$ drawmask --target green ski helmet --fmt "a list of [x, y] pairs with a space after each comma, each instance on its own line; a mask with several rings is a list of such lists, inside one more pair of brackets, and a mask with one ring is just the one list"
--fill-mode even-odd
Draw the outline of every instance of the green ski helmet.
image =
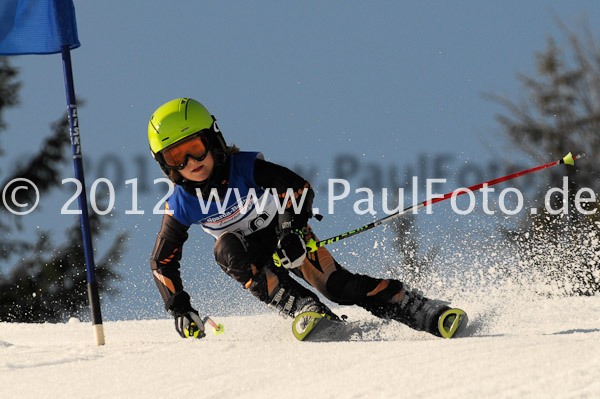
[[148, 137], [151, 151], [153, 156], [167, 176], [170, 176], [169, 170], [162, 155], [164, 149], [177, 142], [196, 133], [200, 133], [205, 137], [208, 144], [208, 148], [213, 154], [215, 161], [215, 166], [219, 166], [224, 162], [226, 147], [225, 141], [217, 125], [216, 120], [200, 102], [189, 98], [178, 98], [165, 103], [156, 110], [150, 118], [148, 126]]

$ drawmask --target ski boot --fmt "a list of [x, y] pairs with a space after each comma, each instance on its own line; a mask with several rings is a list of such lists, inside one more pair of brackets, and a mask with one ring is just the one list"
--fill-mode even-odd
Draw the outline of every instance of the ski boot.
[[463, 310], [449, 307], [447, 302], [425, 298], [418, 290], [410, 290], [406, 289], [403, 292], [400, 302], [388, 302], [381, 304], [366, 304], [363, 307], [375, 315], [382, 318], [396, 320], [418, 331], [425, 331], [439, 337], [447, 338], [451, 338], [458, 335], [463, 331], [467, 324], [468, 318], [466, 314]]
[[296, 317], [302, 313], [311, 312], [319, 313], [333, 319], [339, 319], [328, 307], [321, 302], [315, 294], [303, 288], [300, 290], [293, 287], [284, 288], [280, 286], [275, 289], [273, 294], [269, 300], [267, 306], [274, 309], [279, 310], [279, 314], [284, 317]]

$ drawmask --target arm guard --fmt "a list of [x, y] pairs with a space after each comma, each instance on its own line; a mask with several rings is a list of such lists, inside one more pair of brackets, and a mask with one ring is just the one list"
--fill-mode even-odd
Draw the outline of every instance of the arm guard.
[[187, 240], [188, 236], [187, 232], [188, 227], [180, 223], [173, 217], [169, 215], [164, 215], [162, 222], [161, 229], [158, 235], [150, 261], [151, 269], [160, 294], [165, 304], [166, 311], [173, 310], [172, 307], [186, 307], [185, 303], [178, 303], [183, 299], [187, 298], [187, 304], [189, 307], [189, 295], [184, 291], [179, 269], [182, 252], [183, 243]]
[[[308, 219], [312, 217], [312, 207], [314, 196], [314, 192], [309, 182], [289, 169], [279, 165], [259, 159], [255, 160], [254, 179], [257, 184], [263, 187], [275, 189], [281, 204], [285, 209], [283, 213], [279, 215], [279, 221], [278, 225], [280, 235], [284, 230], [291, 229], [301, 229], [307, 225]], [[294, 201], [298, 206], [304, 195], [304, 200], [299, 209], [294, 209]], [[288, 195], [289, 190], [291, 195]]]

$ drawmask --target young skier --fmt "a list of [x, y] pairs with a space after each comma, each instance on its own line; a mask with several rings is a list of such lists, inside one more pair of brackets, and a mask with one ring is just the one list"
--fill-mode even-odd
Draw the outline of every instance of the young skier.
[[[187, 97], [167, 102], [156, 110], [149, 120], [148, 131], [151, 152], [164, 172], [175, 184], [174, 192], [166, 202], [168, 213], [164, 215], [150, 262], [155, 281], [168, 312], [174, 316], [176, 330], [183, 337], [204, 337], [204, 324], [190, 303], [190, 296], [184, 289], [179, 270], [183, 244], [187, 240], [189, 226], [198, 224], [215, 239], [214, 258], [220, 267], [259, 300], [276, 309], [283, 315], [295, 317], [307, 311], [319, 313], [324, 317], [338, 320], [337, 316], [311, 290], [307, 289], [291, 276], [302, 278], [326, 298], [338, 304], [361, 306], [381, 318], [396, 320], [414, 329], [426, 331], [437, 336], [451, 337], [455, 330], [450, 327], [458, 315], [445, 302], [428, 299], [399, 281], [354, 274], [340, 265], [324, 247], [308, 253], [305, 243], [315, 236], [307, 221], [311, 218], [314, 193], [308, 181], [286, 168], [264, 160], [261, 153], [241, 152], [236, 146], [228, 146], [216, 124], [216, 120], [202, 104]], [[292, 198], [286, 195], [289, 189], [301, 208], [296, 212]], [[241, 209], [254, 190], [256, 200]], [[275, 266], [274, 253], [280, 258], [280, 267]]]

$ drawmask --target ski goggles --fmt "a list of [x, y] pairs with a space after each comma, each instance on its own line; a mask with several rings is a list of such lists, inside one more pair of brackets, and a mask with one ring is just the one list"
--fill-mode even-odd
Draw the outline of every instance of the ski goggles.
[[184, 169], [189, 159], [192, 158], [200, 162], [206, 158], [210, 149], [208, 142], [202, 131], [193, 134], [173, 144], [161, 151], [161, 156], [166, 167], [170, 169], [179, 170]]

